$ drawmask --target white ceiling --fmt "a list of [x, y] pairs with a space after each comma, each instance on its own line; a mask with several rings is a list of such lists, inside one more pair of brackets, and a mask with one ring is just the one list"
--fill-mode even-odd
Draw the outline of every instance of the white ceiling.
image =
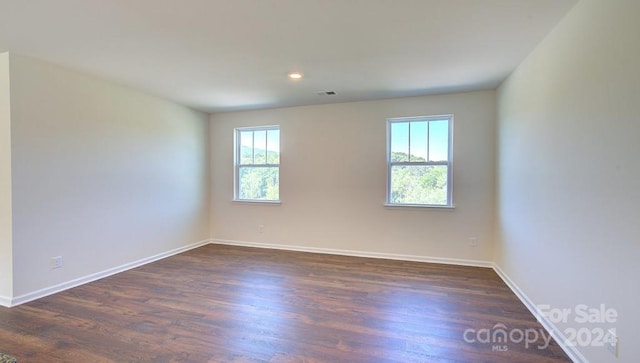
[[[575, 4], [576, 0], [0, 0], [0, 49], [49, 61], [137, 88], [207, 112], [340, 102], [494, 88], [532, 51], [535, 46]], [[299, 81], [287, 80], [286, 73], [291, 70], [301, 70], [306, 77]], [[318, 96], [317, 91], [336, 91], [336, 96]]]

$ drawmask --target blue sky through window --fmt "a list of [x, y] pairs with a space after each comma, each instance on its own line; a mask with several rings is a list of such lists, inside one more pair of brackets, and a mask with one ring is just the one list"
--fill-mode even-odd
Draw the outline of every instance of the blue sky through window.
[[[246, 147], [260, 149], [264, 150], [265, 148], [270, 151], [274, 151], [278, 152], [280, 148], [280, 139], [279, 130], [272, 130], [266, 130], [266, 139], [265, 136], [265, 130], [257, 130], [241, 131], [241, 135], [240, 140], [241, 145]], [[254, 144], [254, 137], [255, 139], [255, 145]]]
[[[391, 123], [391, 151], [408, 155], [421, 157], [429, 161], [444, 161], [448, 160], [448, 154], [449, 130], [448, 119], [441, 120], [396, 122]], [[401, 161], [410, 161], [408, 160], [398, 160]]]

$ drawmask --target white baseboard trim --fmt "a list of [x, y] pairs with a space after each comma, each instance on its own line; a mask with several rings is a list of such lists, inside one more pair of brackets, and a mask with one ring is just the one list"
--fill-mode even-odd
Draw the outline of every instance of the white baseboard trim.
[[588, 360], [579, 352], [575, 346], [570, 346], [565, 343], [567, 339], [563, 332], [551, 321], [545, 316], [538, 311], [537, 307], [533, 302], [497, 264], [493, 263], [493, 269], [505, 283], [514, 293], [547, 331], [559, 345], [572, 361], [578, 363], [588, 363]]
[[2, 304], [5, 302], [0, 296], [0, 302], [3, 306], [12, 307], [72, 288], [128, 270], [177, 254], [208, 244], [212, 241], [208, 239], [180, 247], [164, 252], [102, 271], [42, 289], [9, 299], [7, 305]]
[[492, 268], [494, 264], [490, 261], [459, 259], [415, 255], [395, 254], [374, 252], [326, 248], [277, 244], [217, 239], [212, 239], [211, 243], [216, 244], [259, 248], [285, 250], [305, 252], [361, 257], [396, 260], [434, 263], [456, 265]]
[[11, 305], [11, 298], [4, 296], [0, 296], [0, 306], [6, 307], [10, 307]]

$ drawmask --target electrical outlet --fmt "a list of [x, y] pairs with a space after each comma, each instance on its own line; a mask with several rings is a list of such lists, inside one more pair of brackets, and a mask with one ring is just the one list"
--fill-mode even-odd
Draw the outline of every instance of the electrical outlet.
[[616, 334], [616, 330], [614, 329], [609, 329], [605, 340], [605, 345], [607, 346], [607, 350], [615, 357], [619, 356], [618, 355], [618, 338]]
[[259, 233], [261, 234], [265, 232], [264, 231], [265, 226], [262, 224], [261, 224], [257, 226], [258, 232]]
[[469, 246], [474, 247], [476, 247], [478, 243], [478, 239], [475, 237], [470, 237], [469, 240]]
[[63, 261], [62, 256], [51, 257], [50, 263], [51, 269], [57, 269], [62, 268], [63, 265]]

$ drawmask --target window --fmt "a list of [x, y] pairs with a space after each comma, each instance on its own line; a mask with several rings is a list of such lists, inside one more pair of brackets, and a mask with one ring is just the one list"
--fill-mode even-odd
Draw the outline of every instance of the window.
[[387, 205], [426, 206], [437, 206], [452, 207], [452, 131], [453, 115], [448, 115], [418, 117], [396, 118], [387, 119], [387, 158], [388, 170], [387, 193]]
[[279, 202], [279, 175], [280, 153], [280, 133], [279, 126], [267, 126], [263, 127], [239, 128], [235, 129], [235, 192], [234, 199], [238, 201], [248, 201]]

